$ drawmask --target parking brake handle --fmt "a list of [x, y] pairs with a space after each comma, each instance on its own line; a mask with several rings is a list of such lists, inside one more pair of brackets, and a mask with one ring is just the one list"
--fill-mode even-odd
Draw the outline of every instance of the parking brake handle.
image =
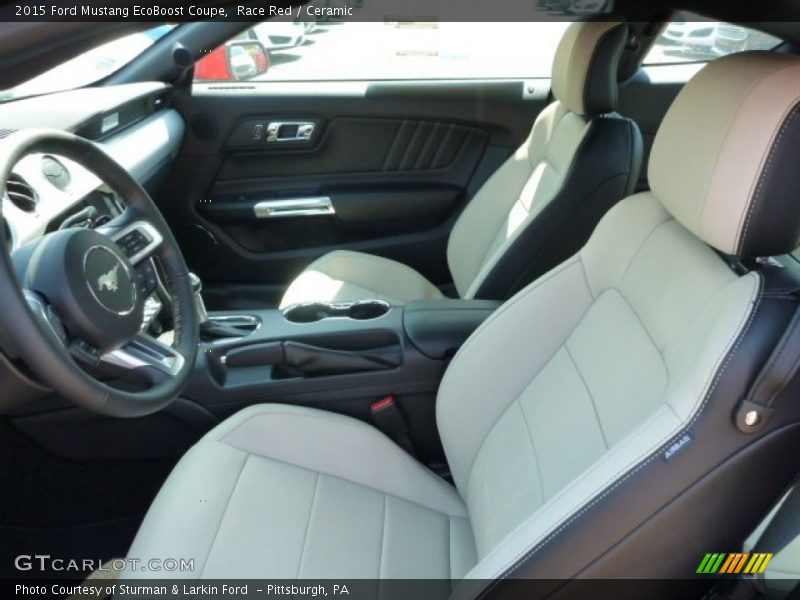
[[229, 368], [260, 366], [270, 366], [282, 368], [291, 376], [310, 377], [385, 370], [398, 367], [402, 362], [402, 354], [399, 345], [386, 346], [372, 349], [355, 351], [331, 349], [292, 341], [250, 345], [227, 352], [224, 363]]

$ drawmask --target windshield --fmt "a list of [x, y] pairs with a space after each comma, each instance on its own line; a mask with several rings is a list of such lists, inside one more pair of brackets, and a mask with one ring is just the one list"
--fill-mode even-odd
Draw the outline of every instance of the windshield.
[[172, 30], [175, 25], [159, 25], [142, 32], [134, 33], [99, 46], [61, 64], [54, 68], [15, 87], [0, 91], [0, 102], [30, 96], [39, 95], [83, 87], [96, 82], [110, 75], [127, 64], [158, 40]]

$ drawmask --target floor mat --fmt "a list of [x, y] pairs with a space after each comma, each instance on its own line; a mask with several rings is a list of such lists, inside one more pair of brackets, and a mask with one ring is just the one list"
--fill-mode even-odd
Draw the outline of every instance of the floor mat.
[[43, 574], [36, 568], [29, 571], [17, 571], [13, 563], [18, 555], [44, 554], [54, 558], [103, 560], [126, 554], [140, 523], [162, 483], [174, 465], [173, 459], [156, 460], [72, 461], [51, 454], [34, 443], [7, 422], [0, 421], [0, 552], [0, 578], [55, 576], [72, 579], [82, 579], [92, 570], [66, 573], [47, 570]]
[[144, 513], [174, 465], [175, 460], [130, 460], [80, 461], [68, 460], [51, 454], [34, 443], [8, 423], [0, 420], [0, 528], [15, 527], [51, 528], [55, 529], [108, 521]]
[[[52, 578], [81, 580], [91, 573], [94, 567], [85, 570], [71, 571], [54, 569], [52, 563], [53, 559], [76, 560], [90, 559], [94, 563], [125, 555], [143, 517], [139, 516], [68, 528], [50, 529], [16, 528], [0, 528], [0, 556], [5, 557], [0, 563], [0, 579], [20, 578], [21, 579]], [[16, 570], [15, 565], [15, 558], [20, 555], [28, 556], [43, 555], [50, 557], [43, 561], [46, 565], [45, 571], [40, 570], [40, 562], [32, 558], [24, 558], [19, 561], [22, 567], [32, 564], [31, 570]], [[57, 568], [61, 569], [62, 565], [56, 563]]]

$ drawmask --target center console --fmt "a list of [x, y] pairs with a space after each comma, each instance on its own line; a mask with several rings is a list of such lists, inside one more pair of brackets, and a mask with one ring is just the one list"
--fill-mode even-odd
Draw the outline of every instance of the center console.
[[442, 458], [435, 423], [435, 396], [447, 363], [467, 338], [498, 306], [499, 302], [474, 300], [446, 300], [414, 302], [401, 307], [379, 300], [357, 302], [300, 304], [284, 309], [208, 313], [200, 331], [213, 331], [213, 335], [204, 335], [193, 376], [183, 395], [203, 405], [221, 419], [248, 405], [262, 402], [300, 404], [347, 414], [370, 421], [371, 408], [377, 401], [393, 398], [407, 423], [409, 435], [421, 459], [430, 463]]

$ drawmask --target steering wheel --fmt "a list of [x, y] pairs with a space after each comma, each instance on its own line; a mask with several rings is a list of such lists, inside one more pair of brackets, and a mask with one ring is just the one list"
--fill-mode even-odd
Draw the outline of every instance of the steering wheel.
[[[130, 417], [145, 415], [161, 409], [176, 398], [188, 380], [196, 358], [198, 342], [198, 326], [189, 272], [175, 239], [152, 199], [124, 168], [92, 142], [65, 132], [44, 129], [15, 132], [0, 143], [0, 189], [4, 189], [12, 168], [24, 157], [33, 153], [62, 155], [87, 169], [127, 202], [126, 211], [99, 229], [68, 229], [50, 233], [9, 255], [5, 228], [0, 226], [0, 296], [3, 300], [0, 318], [3, 345], [9, 354], [18, 356], [43, 383], [80, 406], [111, 416]], [[158, 257], [163, 270], [163, 283], [171, 298], [174, 323], [174, 339], [171, 346], [141, 332], [145, 298], [138, 286], [134, 266], [151, 257]], [[133, 369], [145, 382], [144, 390], [121, 390], [90, 375], [79, 363], [106, 369]]]

